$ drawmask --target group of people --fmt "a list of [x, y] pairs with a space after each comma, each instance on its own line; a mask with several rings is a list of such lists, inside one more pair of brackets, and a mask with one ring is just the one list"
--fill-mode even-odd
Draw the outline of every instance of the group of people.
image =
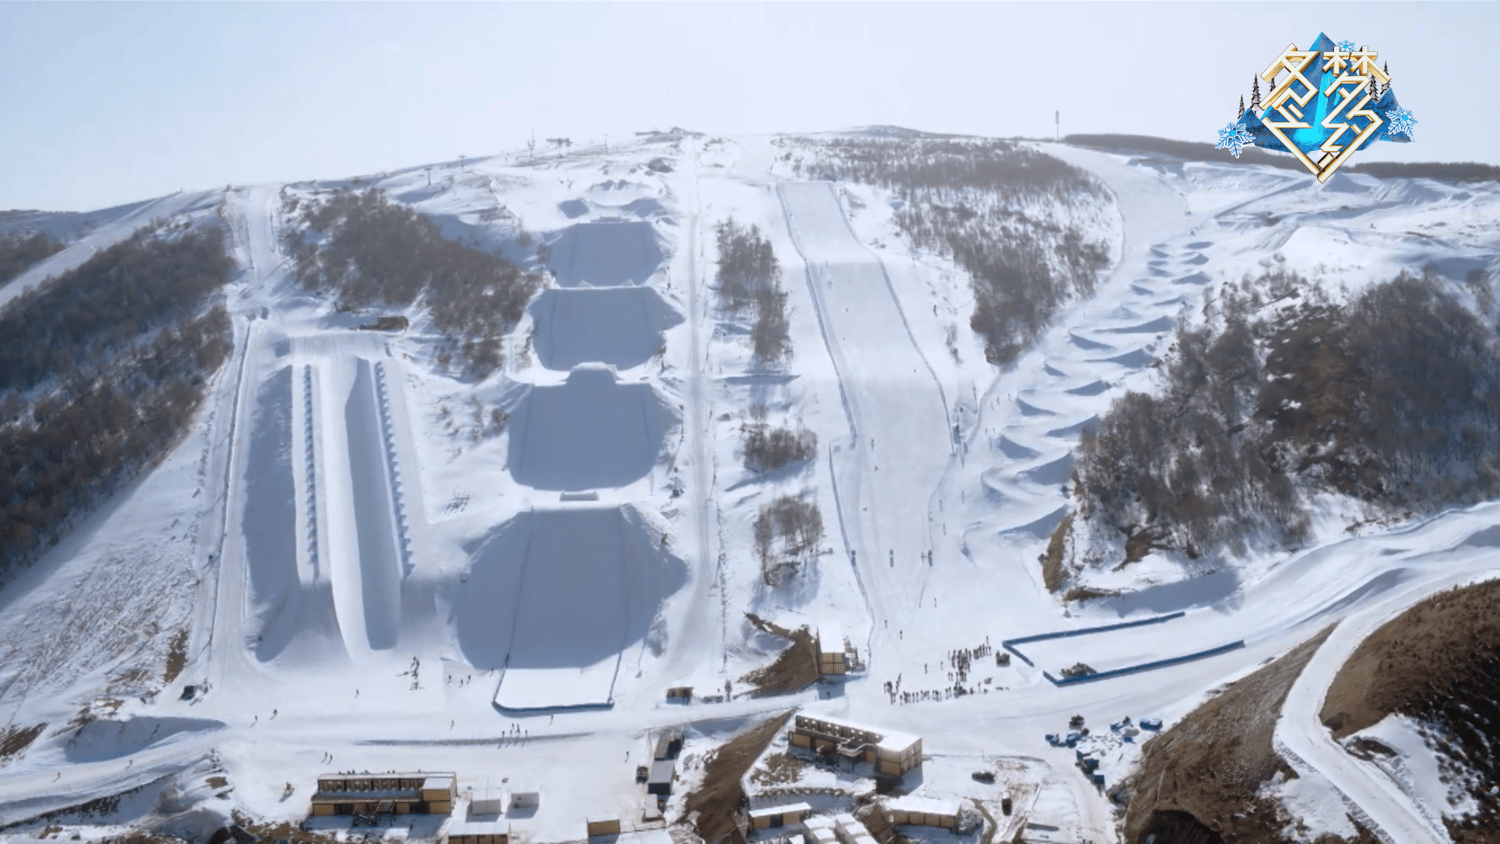
[[525, 740], [529, 738], [529, 730], [524, 730], [519, 723], [512, 723], [507, 731], [506, 735], [501, 738], [498, 747], [505, 747], [508, 741], [512, 744], [524, 743]]
[[986, 642], [974, 648], [968, 649], [959, 649], [949, 652], [948, 659], [954, 666], [954, 670], [948, 674], [950, 680], [959, 683], [967, 682], [968, 674], [974, 659], [986, 658], [994, 652], [986, 637]]
[[[891, 705], [947, 700], [988, 690], [978, 685], [967, 685], [974, 659], [987, 658], [994, 651], [986, 636], [986, 641], [975, 647], [950, 650], [945, 659], [939, 661], [939, 670], [945, 672], [949, 686], [940, 688], [909, 691], [902, 691], [902, 674], [893, 681], [885, 681], [883, 688], [889, 696]], [[930, 665], [923, 663], [924, 674], [930, 673]], [[954, 668], [948, 669], [950, 663]]]

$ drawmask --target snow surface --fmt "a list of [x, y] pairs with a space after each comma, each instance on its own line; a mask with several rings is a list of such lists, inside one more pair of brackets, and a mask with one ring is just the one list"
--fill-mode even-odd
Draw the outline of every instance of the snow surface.
[[[947, 256], [909, 250], [889, 219], [890, 197], [873, 187], [792, 179], [772, 137], [668, 138], [605, 151], [594, 146], [534, 160], [512, 155], [407, 171], [366, 179], [458, 236], [540, 268], [535, 242], [550, 244], [553, 278], [509, 339], [504, 369], [476, 384], [444, 368], [420, 307], [405, 334], [352, 331], [359, 320], [294, 283], [278, 250], [282, 194], [304, 201], [345, 182], [263, 186], [165, 198], [117, 217], [0, 292], [0, 304], [159, 215], [223, 220], [242, 271], [227, 292], [236, 343], [194, 428], [157, 468], [137, 480], [0, 595], [0, 696], [11, 725], [49, 724], [32, 746], [0, 768], [0, 823], [141, 787], [110, 821], [67, 820], [87, 838], [102, 838], [151, 814], [218, 823], [231, 807], [267, 819], [302, 820], [315, 774], [335, 770], [457, 769], [462, 789], [521, 779], [539, 784], [543, 805], [514, 828], [534, 843], [580, 839], [587, 815], [638, 817], [646, 797], [632, 776], [657, 728], [686, 724], [691, 732], [669, 818], [713, 747], [756, 720], [791, 706], [921, 736], [928, 756], [918, 796], [949, 800], [981, 795], [969, 772], [1003, 763], [1020, 808], [1057, 840], [1114, 840], [1112, 808], [1044, 738], [1076, 711], [1099, 725], [1125, 716], [1179, 718], [1215, 689], [1334, 623], [1340, 624], [1294, 688], [1277, 731], [1278, 745], [1342, 796], [1339, 810], [1400, 841], [1441, 840], [1430, 792], [1404, 786], [1330, 742], [1314, 714], [1343, 657], [1379, 622], [1439, 588], [1494, 574], [1494, 502], [1400, 525], [1350, 527], [1346, 503], [1319, 501], [1317, 542], [1299, 550], [1259, 553], [1208, 574], [1161, 554], [1087, 582], [1123, 595], [1066, 607], [1042, 588], [1037, 557], [1064, 512], [1072, 445], [1125, 389], [1151, 389], [1153, 361], [1220, 283], [1280, 263], [1352, 291], [1432, 258], [1453, 279], [1494, 259], [1495, 188], [1348, 176], [1319, 189], [1310, 178], [1248, 165], [1177, 164], [1043, 144], [1039, 148], [1091, 171], [1114, 192], [1121, 219], [1089, 218], [1119, 259], [1092, 296], [1072, 304], [1014, 365], [994, 370], [968, 324], [969, 282]], [[783, 264], [794, 358], [781, 370], [756, 365], [742, 327], [715, 309], [713, 227], [728, 216], [761, 229]], [[953, 650], [1180, 610], [1171, 623], [1047, 644], [1049, 665], [1082, 661], [1104, 667], [1244, 639], [1245, 648], [1203, 660], [1081, 686], [1055, 687], [1025, 663], [973, 665], [965, 696], [947, 697]], [[835, 622], [850, 634], [868, 670], [799, 694], [755, 699], [740, 679], [783, 646], [742, 620], [748, 610], [787, 628]], [[818, 503], [827, 527], [822, 546], [791, 581], [772, 587], [762, 578], [749, 527], [760, 507], [785, 494]], [[772, 424], [809, 427], [819, 438], [815, 460], [762, 476], [743, 466], [740, 431], [755, 405]], [[1097, 748], [1110, 787], [1138, 757], [1138, 745], [1100, 735]], [[188, 631], [187, 668], [169, 685], [159, 680], [173, 636]], [[1332, 812], [1308, 781], [1281, 795], [1301, 815]], [[693, 684], [693, 705], [667, 705], [663, 689]], [[927, 699], [898, 705], [884, 684]], [[645, 167], [656, 156], [673, 160], [671, 174]], [[1342, 828], [1333, 813], [1307, 826]], [[180, 701], [186, 682], [208, 690]]]

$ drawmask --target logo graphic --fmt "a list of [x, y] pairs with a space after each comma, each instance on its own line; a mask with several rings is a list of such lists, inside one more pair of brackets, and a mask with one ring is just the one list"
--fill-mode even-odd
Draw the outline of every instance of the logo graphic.
[[[1378, 53], [1366, 46], [1357, 47], [1350, 41], [1335, 43], [1321, 33], [1308, 50], [1301, 50], [1291, 43], [1254, 81], [1249, 110], [1244, 108], [1242, 99], [1239, 119], [1220, 130], [1216, 148], [1227, 149], [1237, 158], [1246, 144], [1292, 154], [1323, 183], [1358, 150], [1377, 140], [1410, 142], [1416, 121], [1411, 112], [1401, 108], [1391, 88], [1388, 65], [1377, 65]], [[1262, 79], [1271, 87], [1262, 105], [1259, 86]]]

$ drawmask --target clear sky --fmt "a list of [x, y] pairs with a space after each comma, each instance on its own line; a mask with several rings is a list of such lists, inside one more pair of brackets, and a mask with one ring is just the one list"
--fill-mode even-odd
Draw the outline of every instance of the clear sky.
[[1236, 116], [1239, 96], [1289, 42], [1305, 48], [1319, 32], [1374, 47], [1389, 64], [1397, 97], [1418, 119], [1414, 144], [1380, 143], [1357, 160], [1471, 160], [1500, 164], [1500, 88], [1500, 3], [1439, 4], [1353, 3], [686, 4], [330, 3], [0, 3], [0, 208], [84, 210], [153, 197], [182, 188], [340, 177], [518, 149], [530, 134], [586, 140], [675, 125], [717, 133], [812, 131], [884, 122], [926, 130], [1004, 136], [1051, 136], [1057, 109], [1067, 132], [1124, 132], [1209, 141]]

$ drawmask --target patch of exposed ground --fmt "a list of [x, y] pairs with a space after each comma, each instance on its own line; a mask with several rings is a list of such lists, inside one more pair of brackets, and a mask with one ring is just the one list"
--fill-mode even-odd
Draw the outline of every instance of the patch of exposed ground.
[[[286, 821], [272, 823], [253, 820], [239, 811], [235, 811], [232, 816], [240, 827], [264, 844], [285, 841], [291, 844], [335, 844], [338, 839], [333, 832], [327, 833], [305, 830], [296, 824]], [[234, 839], [231, 835], [228, 839], [229, 844], [233, 844]]]
[[0, 758], [9, 758], [24, 751], [41, 733], [47, 726], [46, 722], [30, 726], [10, 726], [0, 733]]
[[1446, 820], [1454, 844], [1493, 844], [1500, 841], [1500, 676], [1500, 616], [1493, 609], [1500, 604], [1500, 579], [1440, 593], [1414, 606], [1367, 637], [1339, 671], [1325, 699], [1320, 717], [1339, 739], [1376, 724], [1394, 712], [1439, 727], [1430, 734], [1443, 755], [1460, 763], [1472, 778], [1469, 788], [1480, 809], [1472, 819]]
[[796, 691], [816, 682], [819, 676], [816, 645], [812, 634], [806, 626], [794, 631], [782, 628], [751, 613], [747, 613], [747, 619], [760, 631], [789, 640], [789, 644], [770, 665], [748, 672], [740, 681], [755, 687], [755, 696], [765, 696]]
[[764, 786], [786, 785], [799, 781], [803, 770], [808, 767], [807, 763], [787, 753], [779, 753], [767, 757], [762, 764], [751, 772], [751, 781], [757, 785]]
[[186, 665], [189, 630], [184, 626], [174, 635], [169, 647], [163, 678], [164, 684], [170, 684], [178, 677]]
[[1257, 796], [1259, 787], [1280, 772], [1289, 779], [1298, 776], [1273, 749], [1273, 732], [1289, 689], [1332, 628], [1328, 628], [1210, 699], [1167, 731], [1143, 744], [1140, 767], [1124, 784], [1129, 796], [1124, 825], [1124, 842], [1142, 844], [1154, 836], [1154, 844], [1254, 844], [1285, 841], [1280, 831], [1287, 826], [1276, 799]]
[[1063, 562], [1064, 552], [1072, 527], [1073, 515], [1069, 514], [1063, 518], [1050, 537], [1042, 568], [1044, 585], [1049, 592], [1057, 592], [1063, 584]]
[[791, 716], [792, 710], [788, 710], [740, 733], [715, 751], [706, 763], [702, 785], [685, 799], [684, 813], [690, 816], [696, 812], [695, 830], [705, 843], [716, 844], [728, 835], [732, 844], [743, 844], [744, 836], [737, 822], [737, 813], [745, 797], [743, 778]]

